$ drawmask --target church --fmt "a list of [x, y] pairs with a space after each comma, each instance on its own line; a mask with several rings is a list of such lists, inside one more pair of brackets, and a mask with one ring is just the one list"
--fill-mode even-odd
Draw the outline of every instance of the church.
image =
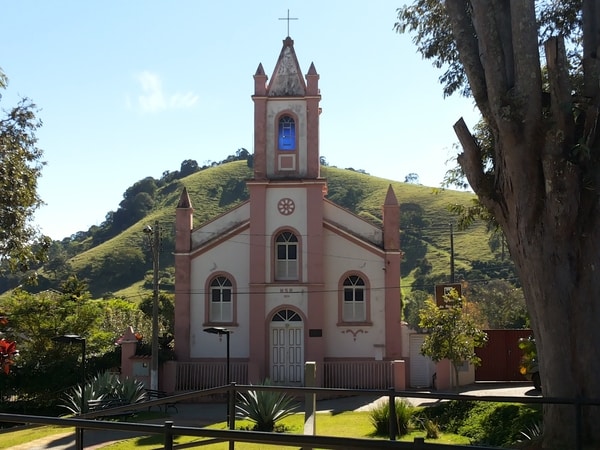
[[254, 138], [253, 177], [247, 181], [249, 199], [226, 213], [194, 229], [193, 222], [194, 200], [184, 188], [176, 210], [175, 287], [175, 349], [177, 360], [176, 391], [204, 388], [194, 381], [223, 376], [221, 371], [209, 372], [209, 368], [222, 368], [227, 363], [228, 381], [257, 384], [267, 379], [274, 383], [293, 386], [303, 385], [305, 362], [315, 362], [318, 384], [324, 387], [386, 388], [394, 385], [391, 362], [403, 359], [400, 280], [400, 207], [391, 185], [382, 204], [382, 226], [374, 225], [327, 199], [327, 180], [321, 176], [319, 137], [320, 100], [319, 75], [313, 63], [304, 76], [296, 56], [293, 39], [286, 37], [270, 79], [260, 63], [254, 75]]

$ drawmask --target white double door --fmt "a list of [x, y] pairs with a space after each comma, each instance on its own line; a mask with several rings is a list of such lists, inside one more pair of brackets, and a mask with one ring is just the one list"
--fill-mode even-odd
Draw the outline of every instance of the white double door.
[[270, 325], [271, 370], [270, 377], [271, 381], [275, 383], [288, 385], [293, 384], [301, 384], [303, 381], [304, 351], [304, 336], [302, 319], [298, 314], [291, 310], [280, 310], [273, 318]]

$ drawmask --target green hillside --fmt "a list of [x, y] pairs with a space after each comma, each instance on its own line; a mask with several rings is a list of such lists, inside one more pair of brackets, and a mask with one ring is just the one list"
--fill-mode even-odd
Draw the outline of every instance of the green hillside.
[[[150, 275], [152, 267], [151, 253], [143, 227], [159, 221], [162, 238], [160, 256], [161, 290], [173, 289], [173, 262], [175, 209], [183, 187], [187, 187], [194, 209], [194, 226], [198, 225], [228, 210], [248, 198], [245, 181], [252, 177], [252, 170], [245, 159], [199, 170], [186, 177], [159, 182], [148, 201], [152, 206], [142, 218], [114, 236], [99, 242], [103, 229], [94, 229], [54, 244], [69, 251], [68, 270], [50, 270], [50, 263], [39, 270], [40, 278], [39, 289], [59, 286], [68, 274], [74, 274], [89, 283], [90, 290], [95, 297], [115, 295], [133, 299], [140, 298], [151, 291]], [[473, 199], [472, 194], [448, 190], [439, 191], [429, 187], [388, 180], [353, 171], [324, 166], [321, 174], [328, 180], [328, 199], [372, 222], [381, 223], [382, 206], [388, 186], [392, 184], [401, 206], [401, 246], [405, 255], [402, 267], [402, 287], [405, 292], [413, 288], [433, 292], [433, 282], [448, 282], [450, 275], [450, 225], [456, 221], [447, 206], [454, 203], [467, 204]], [[477, 224], [466, 232], [454, 230], [454, 253], [456, 270], [465, 274], [471, 270], [473, 261], [491, 262], [496, 258], [490, 249], [484, 224]]]

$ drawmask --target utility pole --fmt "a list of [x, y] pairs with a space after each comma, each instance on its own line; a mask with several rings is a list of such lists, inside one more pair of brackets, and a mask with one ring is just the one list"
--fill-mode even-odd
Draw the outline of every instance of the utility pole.
[[158, 390], [158, 354], [159, 350], [158, 339], [158, 311], [159, 289], [159, 261], [160, 239], [160, 229], [158, 221], [154, 221], [154, 228], [146, 226], [143, 231], [148, 237], [150, 246], [152, 251], [153, 267], [153, 291], [152, 314], [152, 331], [151, 354], [150, 389], [153, 390]]
[[455, 283], [455, 271], [454, 250], [454, 241], [453, 228], [453, 224], [450, 224], [450, 283]]

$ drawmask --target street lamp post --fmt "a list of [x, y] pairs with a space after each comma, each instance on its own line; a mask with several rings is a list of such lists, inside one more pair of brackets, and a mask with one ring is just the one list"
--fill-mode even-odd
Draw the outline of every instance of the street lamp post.
[[154, 390], [158, 390], [158, 311], [159, 289], [159, 260], [160, 230], [158, 221], [154, 221], [154, 228], [148, 226], [144, 227], [144, 233], [148, 235], [150, 244], [152, 250], [153, 268], [153, 291], [152, 314], [152, 331], [151, 354], [150, 389]]
[[[70, 344], [77, 343], [81, 344], [82, 355], [81, 370], [81, 396], [80, 411], [79, 415], [83, 415], [85, 410], [85, 390], [86, 368], [86, 340], [85, 338], [75, 334], [66, 334], [64, 335], [53, 337], [53, 341], [60, 343], [68, 343]], [[83, 438], [84, 428], [76, 428], [76, 450], [83, 450]]]
[[226, 384], [230, 384], [231, 380], [230, 379], [230, 336], [231, 332], [229, 329], [222, 327], [211, 327], [209, 328], [205, 328], [203, 331], [212, 334], [216, 334], [220, 336], [226, 335]]
[[[203, 331], [212, 334], [216, 334], [220, 336], [226, 335], [226, 382], [229, 387], [231, 382], [230, 375], [230, 336], [231, 332], [229, 329], [222, 327], [211, 327], [209, 328], [205, 328]], [[230, 424], [230, 392], [228, 389], [227, 404], [227, 423]]]

